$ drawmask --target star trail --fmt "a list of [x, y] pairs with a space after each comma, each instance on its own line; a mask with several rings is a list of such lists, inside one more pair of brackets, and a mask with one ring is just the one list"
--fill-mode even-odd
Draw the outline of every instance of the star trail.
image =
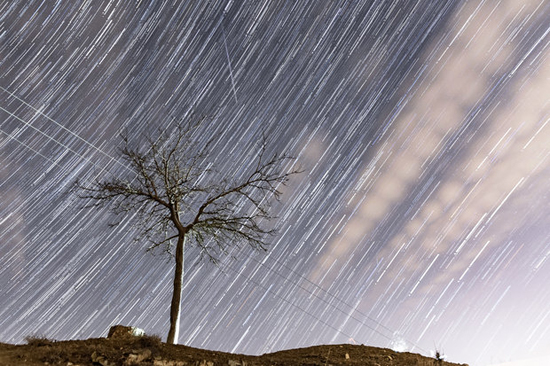
[[41, 335], [60, 340], [106, 336], [111, 324], [133, 325], [165, 338], [168, 329], [173, 261], [159, 253], [146, 253], [147, 243], [135, 242], [131, 214], [115, 229], [108, 225], [117, 219], [106, 210], [85, 210], [71, 189], [76, 180], [83, 182], [114, 175], [132, 178], [133, 172], [119, 160], [120, 133], [126, 132], [136, 144], [145, 132], [172, 129], [174, 120], [209, 115], [204, 141], [216, 137], [211, 162], [220, 166], [227, 175], [238, 174], [253, 160], [256, 144], [266, 135], [270, 152], [289, 152], [306, 172], [293, 177], [283, 191], [282, 202], [274, 207], [278, 231], [265, 254], [238, 245], [217, 266], [201, 260], [197, 247], [186, 251], [180, 342], [190, 346], [241, 353], [256, 354], [317, 344], [357, 343], [425, 354], [442, 350], [450, 361], [483, 366], [550, 355], [550, 198], [550, 2], [542, 0], [410, 1], [55, 1], [16, 1], [0, 2], [0, 342], [21, 343], [27, 335]]

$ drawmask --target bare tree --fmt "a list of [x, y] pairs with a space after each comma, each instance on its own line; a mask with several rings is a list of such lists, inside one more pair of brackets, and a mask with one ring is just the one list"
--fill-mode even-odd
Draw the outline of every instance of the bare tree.
[[174, 279], [170, 315], [170, 328], [166, 342], [174, 344], [178, 342], [182, 284], [184, 269], [184, 251], [187, 243], [198, 245], [202, 254], [216, 263], [219, 255], [227, 253], [230, 246], [246, 243], [259, 250], [266, 250], [266, 237], [276, 232], [268, 222], [274, 218], [270, 212], [272, 203], [281, 197], [280, 186], [285, 184], [291, 175], [299, 173], [299, 169], [291, 167], [293, 158], [285, 154], [273, 154], [267, 158], [265, 137], [256, 151], [256, 157], [252, 165], [236, 176], [225, 176], [213, 164], [213, 138], [203, 143], [201, 137], [205, 130], [201, 129], [202, 123], [190, 124], [179, 123], [176, 129], [169, 132], [160, 132], [156, 138], [146, 137], [143, 146], [132, 146], [127, 136], [123, 136], [123, 146], [120, 150], [121, 157], [133, 173], [125, 179], [116, 176], [110, 179], [96, 181], [88, 185], [77, 183], [80, 197], [91, 202], [87, 207], [102, 207], [106, 205], [115, 213], [135, 213], [131, 216], [138, 231], [137, 240], [147, 239], [149, 243], [148, 251], [160, 247], [175, 258]]

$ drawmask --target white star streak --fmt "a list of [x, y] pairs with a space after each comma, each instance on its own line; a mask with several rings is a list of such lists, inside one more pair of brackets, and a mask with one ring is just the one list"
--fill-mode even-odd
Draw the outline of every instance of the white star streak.
[[244, 173], [255, 156], [257, 143], [265, 134], [269, 151], [293, 154], [306, 172], [282, 187], [283, 201], [273, 206], [278, 232], [266, 253], [254, 253], [244, 246], [231, 251], [219, 268], [199, 260], [199, 250], [191, 245], [186, 251], [180, 341], [191, 346], [253, 354], [316, 344], [354, 342], [376, 346], [405, 348], [428, 355], [435, 346], [444, 349], [450, 361], [482, 366], [547, 359], [550, 340], [548, 278], [550, 274], [550, 209], [548, 186], [550, 175], [550, 3], [544, 0], [458, 1], [249, 1], [124, 2], [120, 1], [52, 2], [14, 0], [0, 5], [0, 342], [23, 342], [25, 336], [37, 334], [56, 339], [104, 337], [110, 325], [121, 323], [136, 326], [151, 334], [167, 335], [172, 274], [171, 262], [164, 256], [145, 253], [146, 243], [133, 242], [132, 214], [114, 229], [107, 225], [115, 220], [107, 210], [87, 211], [70, 190], [76, 180], [85, 182], [111, 174], [133, 180], [133, 174], [119, 158], [120, 133], [125, 131], [138, 148], [143, 135], [172, 129], [173, 120], [210, 116], [204, 131], [196, 135], [196, 145], [215, 137], [210, 162], [230, 178]]

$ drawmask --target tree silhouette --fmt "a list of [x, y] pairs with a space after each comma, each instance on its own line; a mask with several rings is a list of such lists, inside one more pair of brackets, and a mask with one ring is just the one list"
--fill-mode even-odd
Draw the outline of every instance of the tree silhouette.
[[148, 251], [160, 247], [175, 258], [173, 289], [170, 313], [170, 327], [166, 343], [178, 343], [185, 245], [189, 243], [196, 245], [207, 258], [216, 263], [219, 255], [227, 253], [228, 248], [243, 242], [259, 250], [266, 250], [266, 238], [276, 232], [268, 223], [274, 218], [270, 212], [272, 202], [280, 200], [281, 194], [278, 187], [285, 184], [291, 175], [299, 173], [299, 169], [291, 167], [285, 170], [287, 166], [294, 165], [293, 158], [286, 154], [273, 154], [266, 158], [266, 139], [264, 138], [257, 149], [254, 163], [234, 177], [223, 173], [215, 167], [213, 153], [214, 137], [200, 143], [205, 132], [202, 119], [196, 123], [179, 123], [175, 129], [158, 133], [158, 137], [146, 136], [142, 147], [131, 143], [126, 134], [122, 136], [123, 146], [120, 150], [120, 156], [132, 173], [126, 178], [115, 177], [104, 180], [99, 180], [87, 185], [77, 182], [79, 197], [88, 201], [87, 207], [109, 207], [115, 214], [134, 213], [129, 219], [138, 229], [136, 240], [149, 240]]

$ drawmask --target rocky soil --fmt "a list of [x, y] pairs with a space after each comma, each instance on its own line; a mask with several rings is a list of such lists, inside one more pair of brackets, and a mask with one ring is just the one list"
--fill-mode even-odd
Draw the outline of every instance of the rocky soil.
[[127, 334], [118, 334], [107, 338], [61, 341], [52, 341], [41, 337], [28, 338], [26, 345], [0, 344], [0, 365], [55, 365], [72, 366], [83, 365], [106, 366], [125, 365], [178, 366], [278, 366], [288, 365], [315, 366], [361, 365], [370, 366], [445, 366], [460, 365], [411, 353], [399, 353], [391, 350], [360, 345], [326, 345], [282, 351], [258, 356], [251, 356], [204, 350], [180, 345], [163, 344], [157, 336], [135, 336]]

